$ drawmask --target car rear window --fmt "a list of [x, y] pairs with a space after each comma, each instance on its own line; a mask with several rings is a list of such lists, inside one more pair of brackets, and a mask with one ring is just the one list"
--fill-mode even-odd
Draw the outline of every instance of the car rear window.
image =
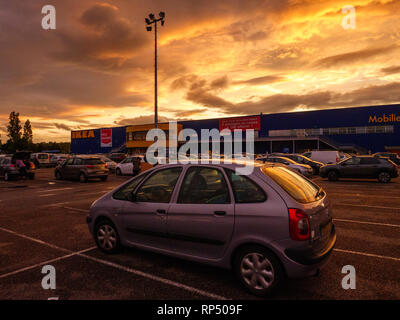
[[93, 159], [85, 159], [84, 162], [85, 165], [96, 165], [103, 164], [103, 161], [99, 159], [95, 158]]
[[273, 180], [281, 187], [292, 197], [297, 201], [301, 203], [308, 203], [313, 202], [319, 199], [320, 195], [318, 195], [319, 187], [310, 181], [304, 178], [300, 175], [284, 167], [263, 167], [261, 170], [262, 172]]
[[38, 159], [48, 159], [49, 156], [45, 154], [39, 154], [38, 157]]

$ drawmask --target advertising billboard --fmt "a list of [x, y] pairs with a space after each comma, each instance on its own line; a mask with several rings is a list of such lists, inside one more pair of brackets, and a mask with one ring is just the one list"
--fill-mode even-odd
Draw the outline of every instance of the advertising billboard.
[[247, 117], [243, 117], [231, 118], [220, 119], [219, 122], [219, 129], [220, 131], [227, 128], [231, 130], [232, 131], [236, 129], [246, 130], [247, 129], [254, 129], [255, 131], [259, 131], [260, 129], [260, 116], [251, 116]]
[[101, 129], [101, 147], [112, 147], [112, 129]]

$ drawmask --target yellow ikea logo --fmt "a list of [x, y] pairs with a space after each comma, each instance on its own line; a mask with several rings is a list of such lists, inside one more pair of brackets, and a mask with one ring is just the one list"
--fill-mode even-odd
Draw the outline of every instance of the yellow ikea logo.
[[83, 130], [81, 131], [72, 131], [71, 134], [71, 138], [74, 139], [80, 139], [91, 138], [95, 138], [94, 130]]
[[382, 116], [378, 117], [377, 115], [371, 116], [369, 116], [369, 123], [380, 123], [385, 122], [383, 123], [390, 122], [400, 122], [400, 115], [392, 114], [388, 115], [384, 114]]

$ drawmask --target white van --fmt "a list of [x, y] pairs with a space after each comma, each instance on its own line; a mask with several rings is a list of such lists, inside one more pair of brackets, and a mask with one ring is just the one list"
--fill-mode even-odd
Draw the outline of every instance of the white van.
[[46, 153], [32, 153], [30, 157], [31, 159], [34, 163], [37, 168], [42, 167], [51, 167], [50, 154]]
[[303, 153], [303, 156], [305, 156], [315, 161], [321, 162], [325, 164], [335, 164], [345, 159], [346, 157], [343, 153], [333, 150], [329, 150], [331, 151], [310, 151]]

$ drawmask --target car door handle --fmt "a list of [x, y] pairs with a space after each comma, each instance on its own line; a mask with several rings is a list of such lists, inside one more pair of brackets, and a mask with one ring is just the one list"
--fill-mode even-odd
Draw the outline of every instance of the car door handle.
[[165, 215], [166, 214], [166, 210], [162, 209], [158, 209], [156, 210], [157, 214], [160, 214]]
[[226, 215], [226, 212], [224, 211], [214, 211], [214, 214], [218, 216], [222, 216]]

